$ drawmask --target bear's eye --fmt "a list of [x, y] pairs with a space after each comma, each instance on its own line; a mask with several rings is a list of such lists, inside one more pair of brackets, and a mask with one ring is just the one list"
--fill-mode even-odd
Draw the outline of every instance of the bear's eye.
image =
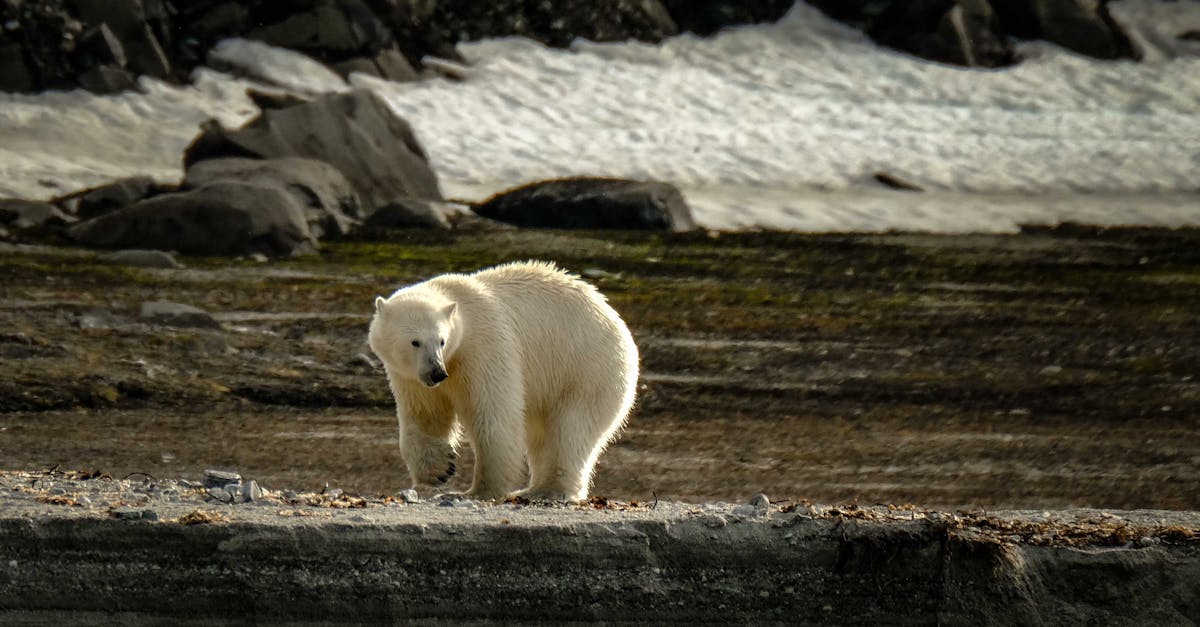
[[445, 346], [445, 341], [446, 340], [442, 339], [440, 341], [440, 346]]
[[420, 342], [416, 340], [413, 340], [411, 343], [413, 347], [420, 347]]

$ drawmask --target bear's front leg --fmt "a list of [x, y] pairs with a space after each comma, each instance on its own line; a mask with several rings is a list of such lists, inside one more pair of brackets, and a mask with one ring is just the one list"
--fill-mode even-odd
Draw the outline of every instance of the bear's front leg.
[[466, 492], [469, 497], [484, 499], [504, 498], [526, 485], [528, 470], [524, 441], [525, 422], [520, 379], [516, 377], [492, 377], [479, 389], [474, 390], [472, 401], [468, 411], [460, 411], [459, 415], [475, 456], [472, 487]]
[[445, 436], [434, 436], [426, 433], [411, 420], [402, 422], [400, 433], [400, 452], [412, 478], [413, 486], [422, 485], [443, 485], [457, 472], [457, 453], [455, 445], [456, 434], [452, 433]]

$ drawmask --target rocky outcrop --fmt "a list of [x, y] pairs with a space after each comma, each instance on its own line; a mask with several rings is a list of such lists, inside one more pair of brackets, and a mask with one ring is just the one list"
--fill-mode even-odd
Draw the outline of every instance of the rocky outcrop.
[[757, 0], [748, 3], [711, 0], [695, 3], [654, 0], [500, 0], [495, 2], [396, 0], [310, 0], [287, 3], [258, 0], [24, 0], [0, 5], [0, 91], [33, 91], [81, 86], [93, 91], [110, 92], [134, 88], [138, 76], [184, 81], [193, 68], [208, 61], [210, 52], [222, 39], [241, 38], [300, 52], [324, 63], [344, 77], [357, 71], [393, 80], [413, 80], [426, 56], [457, 59], [456, 42], [518, 35], [563, 48], [578, 38], [600, 41], [637, 40], [656, 43], [685, 29], [707, 35], [726, 25], [772, 20], [782, 16], [795, 0]]
[[877, 43], [932, 60], [966, 66], [997, 67], [1009, 65], [1018, 60], [1012, 47], [1012, 39], [1043, 39], [1080, 53], [1103, 59], [1138, 58], [1139, 54], [1129, 37], [1109, 13], [1105, 2], [1081, 2], [1077, 0], [849, 0], [806, 0], [832, 17], [862, 29]]
[[573, 229], [645, 229], [687, 231], [697, 228], [690, 209], [679, 190], [669, 183], [600, 178], [570, 178], [535, 183], [498, 194], [473, 207], [479, 216], [518, 226]]
[[363, 89], [350, 92], [323, 96], [315, 100], [290, 107], [266, 110], [259, 116], [238, 129], [227, 129], [211, 122], [184, 152], [184, 166], [189, 169], [202, 160], [227, 157], [269, 158], [301, 157], [323, 161], [335, 167], [352, 185], [362, 203], [364, 217], [398, 196], [437, 200], [442, 198], [436, 177], [411, 127], [374, 93]]

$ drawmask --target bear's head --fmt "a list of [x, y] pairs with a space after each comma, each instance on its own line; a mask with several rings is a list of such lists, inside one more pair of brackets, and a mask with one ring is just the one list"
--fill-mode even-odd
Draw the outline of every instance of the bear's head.
[[415, 379], [429, 387], [435, 387], [450, 376], [446, 367], [458, 344], [458, 335], [455, 331], [456, 324], [457, 304], [443, 297], [422, 292], [409, 294], [402, 290], [387, 299], [378, 296], [375, 301], [375, 314], [370, 326], [368, 339], [371, 349], [383, 362], [390, 373], [409, 379]]

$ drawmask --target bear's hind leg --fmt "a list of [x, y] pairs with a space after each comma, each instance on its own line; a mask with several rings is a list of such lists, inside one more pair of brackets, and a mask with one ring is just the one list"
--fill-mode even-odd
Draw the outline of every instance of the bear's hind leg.
[[539, 455], [531, 458], [532, 481], [529, 488], [518, 494], [523, 497], [536, 500], [577, 501], [586, 499], [595, 463], [624, 418], [610, 408], [599, 407], [595, 404], [578, 401], [551, 416], [544, 435], [543, 446]]

